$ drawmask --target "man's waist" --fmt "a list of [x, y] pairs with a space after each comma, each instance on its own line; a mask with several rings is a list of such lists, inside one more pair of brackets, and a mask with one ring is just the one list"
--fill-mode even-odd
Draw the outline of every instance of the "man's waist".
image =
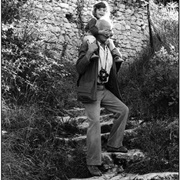
[[97, 82], [97, 85], [106, 85], [103, 83]]
[[105, 83], [99, 83], [98, 81], [97, 86], [97, 90], [104, 90], [105, 88]]

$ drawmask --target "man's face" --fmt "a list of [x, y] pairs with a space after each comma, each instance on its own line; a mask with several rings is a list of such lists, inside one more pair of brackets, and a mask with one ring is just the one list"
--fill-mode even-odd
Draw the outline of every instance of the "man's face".
[[108, 37], [101, 34], [99, 34], [97, 38], [98, 38], [98, 39], [101, 43], [105, 43], [108, 38]]
[[112, 33], [112, 29], [110, 25], [109, 24], [105, 24], [104, 26], [103, 24], [103, 31], [104, 29], [107, 33], [107, 35], [100, 34], [99, 33], [98, 38], [103, 44], [110, 36], [111, 38]]

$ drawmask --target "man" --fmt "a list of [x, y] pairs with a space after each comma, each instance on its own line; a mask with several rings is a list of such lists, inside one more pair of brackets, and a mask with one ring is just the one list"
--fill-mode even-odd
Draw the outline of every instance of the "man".
[[[115, 54], [119, 53], [116, 47], [111, 52], [107, 45], [107, 42], [110, 43], [109, 37], [101, 34], [96, 36], [97, 42], [92, 44], [89, 44], [85, 42], [82, 45], [79, 52], [79, 57], [76, 63], [77, 73], [78, 71], [79, 77], [77, 83], [77, 94], [78, 98], [83, 104], [85, 108], [86, 114], [89, 121], [89, 126], [87, 132], [87, 166], [91, 174], [99, 176], [102, 174], [98, 167], [102, 165], [101, 154], [101, 145], [100, 112], [100, 106], [104, 107], [110, 111], [119, 114], [119, 116], [114, 122], [108, 139], [107, 146], [107, 152], [122, 152], [126, 154], [127, 150], [122, 144], [124, 132], [128, 117], [129, 111], [128, 107], [122, 102], [116, 77], [118, 71], [123, 60], [115, 58]], [[111, 33], [112, 29], [111, 23], [103, 19], [98, 21], [97, 26], [100, 30], [105, 29]], [[96, 51], [100, 52], [99, 53], [99, 58], [95, 59], [91, 59], [92, 54]]]

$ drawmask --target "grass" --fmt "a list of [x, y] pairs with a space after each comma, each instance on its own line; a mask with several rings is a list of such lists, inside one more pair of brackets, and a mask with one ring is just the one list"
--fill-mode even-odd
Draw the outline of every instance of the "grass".
[[[86, 159], [85, 144], [79, 144], [79, 145], [72, 143], [67, 144], [61, 141], [58, 141], [56, 137], [71, 137], [70, 132], [75, 134], [81, 133], [77, 127], [77, 124], [68, 122], [64, 124], [60, 122], [57, 123], [55, 118], [44, 116], [42, 112], [36, 106], [11, 109], [6, 106], [7, 110], [3, 109], [2, 129], [8, 132], [2, 136], [2, 180], [52, 180], [60, 180], [72, 178], [84, 178], [89, 177], [89, 173], [86, 167]], [[143, 161], [128, 166], [125, 172], [136, 173], [142, 173], [170, 171], [178, 171], [178, 123], [177, 119], [169, 118], [161, 120], [157, 120], [153, 122], [147, 122], [139, 129], [135, 144], [131, 144], [132, 148], [139, 148], [148, 155], [148, 158]], [[26, 122], [23, 126], [19, 126], [19, 122]], [[4, 123], [7, 118], [9, 119], [8, 124]], [[14, 121], [16, 117], [17, 121]]]
[[135, 143], [131, 144], [132, 148], [136, 148], [140, 149], [146, 154], [146, 158], [143, 160], [127, 167], [126, 171], [128, 172], [135, 173], [139, 173], [141, 174], [153, 172], [178, 172], [179, 168], [179, 150], [178, 146], [179, 138], [179, 133], [178, 118], [167, 118], [159, 120], [155, 120], [152, 122], [145, 122], [143, 126], [140, 128], [138, 130]]
[[77, 123], [71, 119], [64, 123], [56, 118], [54, 117], [48, 117], [44, 115], [42, 111], [37, 106], [23, 107], [8, 108], [8, 106], [3, 103], [2, 120], [2, 129], [8, 132], [2, 136], [2, 179], [5, 180], [25, 180], [23, 179], [32, 180], [67, 179], [70, 177], [88, 177], [88, 172], [85, 165], [85, 153], [82, 147], [85, 145], [78, 146], [70, 142], [71, 145], [67, 145], [61, 141], [57, 141], [56, 137], [71, 137], [76, 134], [80, 132], [77, 126]]

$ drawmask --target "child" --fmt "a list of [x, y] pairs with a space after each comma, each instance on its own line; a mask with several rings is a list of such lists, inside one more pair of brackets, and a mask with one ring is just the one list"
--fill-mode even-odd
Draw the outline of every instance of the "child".
[[[110, 22], [111, 22], [110, 17], [110, 9], [108, 3], [104, 1], [97, 3], [93, 6], [92, 16], [93, 16], [91, 20], [88, 23], [85, 28], [85, 30], [87, 33], [88, 34], [84, 37], [83, 41], [85, 41], [89, 43], [92, 43], [96, 41], [96, 35], [98, 34], [102, 34], [109, 37], [113, 36], [113, 35], [112, 31], [102, 30], [98, 30], [96, 24], [99, 19], [104, 19], [109, 21]], [[115, 46], [112, 40], [110, 39], [108, 39], [107, 44], [111, 52], [115, 47]], [[115, 53], [116, 58], [118, 58], [123, 59], [121, 58], [121, 54], [122, 53], [118, 52], [119, 54]], [[92, 57], [95, 58], [99, 57], [98, 55], [94, 54], [93, 53]], [[113, 53], [112, 54], [113, 56]]]

